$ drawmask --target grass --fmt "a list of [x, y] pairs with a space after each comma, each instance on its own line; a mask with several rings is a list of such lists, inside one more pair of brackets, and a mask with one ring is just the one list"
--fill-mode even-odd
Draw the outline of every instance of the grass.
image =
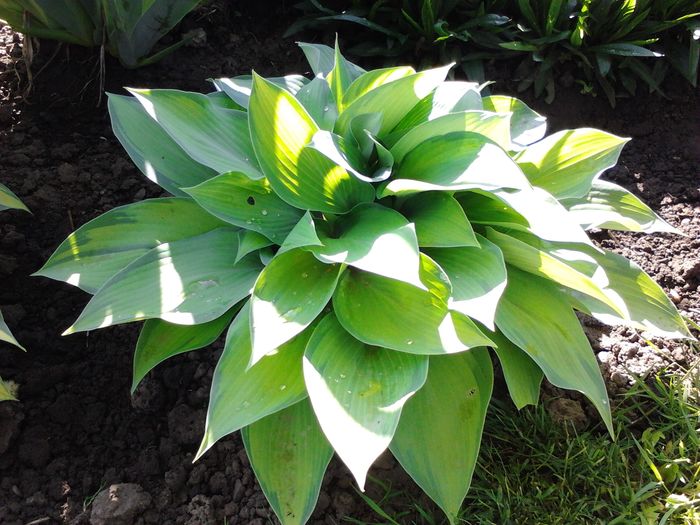
[[[477, 471], [464, 504], [461, 519], [467, 525], [510, 524], [547, 525], [571, 524], [644, 525], [700, 525], [700, 376], [696, 366], [684, 375], [659, 375], [638, 383], [619, 400], [613, 414], [618, 439], [613, 442], [600, 425], [577, 434], [572, 427], [554, 425], [544, 407], [532, 407], [518, 412], [508, 403], [493, 401], [489, 411]], [[379, 501], [366, 501], [379, 517], [375, 523], [392, 524], [440, 525], [446, 522], [437, 509], [427, 508], [425, 504], [383, 486], [385, 496]], [[382, 509], [387, 507], [400, 510], [392, 516]]]

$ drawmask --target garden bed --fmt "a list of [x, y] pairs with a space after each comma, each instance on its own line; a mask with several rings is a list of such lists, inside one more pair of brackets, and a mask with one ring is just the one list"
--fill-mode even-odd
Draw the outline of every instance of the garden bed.
[[[27, 78], [14, 72], [20, 53], [19, 38], [4, 27], [0, 33], [0, 177], [34, 213], [6, 212], [0, 225], [1, 310], [28, 354], [2, 348], [0, 366], [3, 377], [19, 384], [20, 403], [0, 403], [0, 524], [88, 523], [93, 496], [113, 483], [136, 483], [144, 489], [139, 499], [146, 509], [138, 523], [269, 523], [273, 515], [256, 483], [238, 434], [222, 440], [196, 464], [191, 463], [202, 433], [211, 377], [222, 344], [169, 360], [148, 376], [133, 397], [129, 394], [132, 356], [139, 328], [132, 324], [63, 338], [59, 335], [78, 315], [89, 297], [81, 291], [47, 279], [30, 277], [74, 228], [114, 207], [163, 193], [136, 170], [111, 132], [105, 106], [97, 107], [96, 59], [85, 53], [61, 50], [48, 62], [52, 49], [41, 49], [32, 93], [24, 100], [20, 86]], [[680, 82], [670, 85], [668, 101], [656, 95], [621, 101], [614, 112], [603, 98], [595, 99], [561, 88], [553, 106], [531, 99], [526, 101], [549, 118], [550, 130], [589, 126], [634, 138], [606, 178], [632, 190], [686, 236], [601, 233], [593, 236], [602, 245], [635, 260], [661, 284], [684, 314], [700, 324], [700, 126], [697, 91]], [[293, 42], [280, 39], [285, 22], [267, 17], [203, 11], [187, 19], [181, 31], [203, 27], [208, 41], [200, 46], [184, 48], [161, 63], [143, 70], [125, 71], [108, 61], [105, 89], [121, 93], [121, 86], [166, 87], [200, 91], [211, 90], [206, 78], [244, 74], [254, 69], [264, 75], [306, 72], [302, 54]], [[633, 376], [669, 366], [687, 366], [695, 357], [688, 346], [654, 339], [652, 345], [633, 331], [587, 324], [587, 331], [597, 353], [612, 395], [629, 386]], [[357, 495], [344, 465], [332, 461], [312, 523], [338, 523], [345, 517], [377, 521], [372, 511]], [[383, 457], [374, 468], [408, 492], [418, 492], [390, 457]], [[494, 92], [514, 94], [506, 69], [493, 72], [502, 80], [492, 88]], [[384, 489], [370, 482], [369, 495], [378, 495]]]

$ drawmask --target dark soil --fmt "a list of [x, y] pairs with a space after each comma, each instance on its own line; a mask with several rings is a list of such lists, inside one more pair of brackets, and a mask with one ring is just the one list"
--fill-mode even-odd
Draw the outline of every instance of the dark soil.
[[[222, 344], [170, 360], [151, 373], [133, 397], [129, 393], [132, 354], [139, 326], [130, 325], [62, 338], [59, 334], [76, 318], [89, 297], [73, 287], [30, 276], [72, 230], [113, 207], [163, 193], [136, 170], [112, 134], [104, 106], [97, 108], [96, 59], [84, 51], [59, 49], [50, 63], [54, 48], [45, 43], [34, 66], [34, 89], [27, 99], [21, 97], [27, 76], [22, 72], [20, 39], [6, 28], [0, 31], [0, 179], [17, 193], [34, 213], [5, 212], [0, 223], [0, 306], [16, 336], [30, 350], [25, 354], [3, 346], [0, 356], [2, 377], [18, 383], [20, 403], [0, 403], [0, 523], [7, 525], [34, 523], [88, 523], [92, 501], [99, 492], [113, 483], [138, 483], [144, 490], [140, 500], [147, 508], [135, 523], [219, 523], [264, 524], [274, 519], [254, 479], [238, 435], [221, 440], [199, 463], [191, 463], [202, 432], [210, 381]], [[551, 119], [551, 130], [590, 125], [635, 138], [624, 150], [620, 164], [606, 176], [636, 193], [688, 237], [664, 235], [598, 234], [600, 243], [635, 260], [663, 285], [685, 315], [700, 323], [700, 116], [697, 93], [681, 82], [671, 86], [670, 100], [647, 96], [622, 102], [613, 113], [606, 101], [562, 91], [552, 107], [538, 101], [528, 101]], [[154, 67], [126, 72], [108, 59], [106, 90], [120, 92], [121, 86], [169, 87], [199, 91], [211, 90], [205, 78], [246, 74], [253, 68], [265, 75], [307, 71], [302, 54], [292, 42], [279, 39], [285, 25], [278, 18], [208, 9], [188, 18], [180, 31], [203, 27], [208, 41], [201, 47], [186, 47]], [[655, 353], [636, 332], [590, 325], [588, 329], [613, 392], [629, 383], [631, 375], [668, 365], [685, 367], [693, 357], [687, 347], [655, 339]], [[312, 523], [338, 523], [346, 516], [375, 521], [371, 511], [356, 494], [346, 469], [338, 462], [331, 463]], [[390, 457], [379, 460], [377, 476], [409, 492], [416, 490]], [[493, 91], [513, 93], [511, 85], [504, 80]], [[376, 497], [383, 493], [379, 486], [370, 483], [369, 496]]]

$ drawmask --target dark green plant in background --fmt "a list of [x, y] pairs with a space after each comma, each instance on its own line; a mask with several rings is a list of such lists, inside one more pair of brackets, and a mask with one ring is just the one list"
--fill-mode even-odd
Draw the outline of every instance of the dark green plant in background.
[[155, 62], [187, 42], [182, 40], [154, 54], [149, 54], [157, 42], [199, 4], [201, 0], [0, 0], [0, 21], [8, 24], [15, 30], [29, 36], [55, 40], [88, 47], [102, 47], [111, 55], [117, 57], [125, 67], [139, 67]]
[[[625, 93], [635, 95], [639, 84], [646, 86], [649, 91], [663, 94], [662, 83], [672, 66], [695, 87], [700, 53], [700, 2], [695, 0], [456, 0], [445, 2], [426, 0], [401, 1], [361, 0], [323, 4], [320, 0], [307, 0], [297, 5], [304, 14], [287, 32], [292, 34], [304, 28], [331, 26], [354, 45], [348, 51], [358, 56], [402, 56], [422, 65], [448, 60], [457, 61], [471, 78], [483, 81], [483, 60], [521, 57], [514, 75], [520, 81], [519, 90], [533, 88], [537, 97], [544, 96], [550, 103], [555, 96], [556, 78], [563, 77], [580, 84], [583, 92], [597, 94], [600, 90], [614, 107], [616, 98]], [[365, 26], [366, 31], [348, 30], [348, 22]]]

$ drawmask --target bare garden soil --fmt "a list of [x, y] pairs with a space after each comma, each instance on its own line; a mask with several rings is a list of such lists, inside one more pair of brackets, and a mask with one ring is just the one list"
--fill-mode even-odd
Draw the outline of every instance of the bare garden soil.
[[[0, 374], [18, 384], [20, 403], [0, 403], [0, 523], [6, 525], [49, 523], [89, 523], [95, 495], [112, 484], [133, 483], [142, 487], [134, 496], [137, 516], [109, 523], [266, 524], [275, 521], [251, 471], [238, 434], [220, 441], [200, 462], [192, 463], [204, 425], [209, 386], [221, 344], [172, 359], [152, 372], [133, 397], [129, 394], [132, 354], [138, 333], [136, 324], [65, 337], [59, 335], [77, 316], [89, 297], [74, 287], [31, 276], [72, 230], [115, 206], [163, 194], [137, 171], [113, 136], [104, 103], [96, 108], [99, 62], [88, 52], [43, 43], [33, 67], [35, 83], [29, 96], [22, 96], [28, 79], [21, 63], [21, 38], [5, 28], [0, 31], [0, 180], [14, 190], [34, 213], [4, 212], [0, 225], [0, 307], [27, 354], [4, 346], [0, 354]], [[552, 106], [524, 97], [532, 106], [550, 118], [550, 131], [587, 125], [634, 138], [624, 151], [619, 164], [605, 176], [633, 191], [687, 236], [595, 233], [595, 241], [636, 261], [664, 287], [684, 314], [700, 324], [700, 117], [698, 93], [681, 80], [668, 85], [668, 99], [650, 95], [621, 101], [614, 112], [604, 99], [583, 96], [562, 88]], [[121, 93], [121, 86], [164, 87], [198, 91], [212, 90], [206, 78], [244, 74], [254, 68], [263, 75], [308, 72], [302, 54], [293, 42], [279, 38], [288, 22], [269, 16], [260, 5], [256, 14], [206, 8], [187, 18], [179, 32], [202, 27], [207, 41], [185, 48], [153, 67], [126, 72], [109, 58], [106, 64], [106, 90]], [[634, 375], [670, 366], [687, 366], [696, 358], [687, 346], [654, 339], [651, 346], [637, 333], [585, 323], [612, 395], [628, 386]], [[345, 516], [372, 521], [378, 519], [354, 491], [350, 476], [340, 462], [331, 462], [312, 524], [342, 523]], [[389, 456], [380, 459], [373, 474], [412, 494], [418, 492]], [[515, 94], [505, 66], [492, 70], [498, 80], [492, 91]], [[369, 496], [378, 496], [382, 488], [370, 483]]]

